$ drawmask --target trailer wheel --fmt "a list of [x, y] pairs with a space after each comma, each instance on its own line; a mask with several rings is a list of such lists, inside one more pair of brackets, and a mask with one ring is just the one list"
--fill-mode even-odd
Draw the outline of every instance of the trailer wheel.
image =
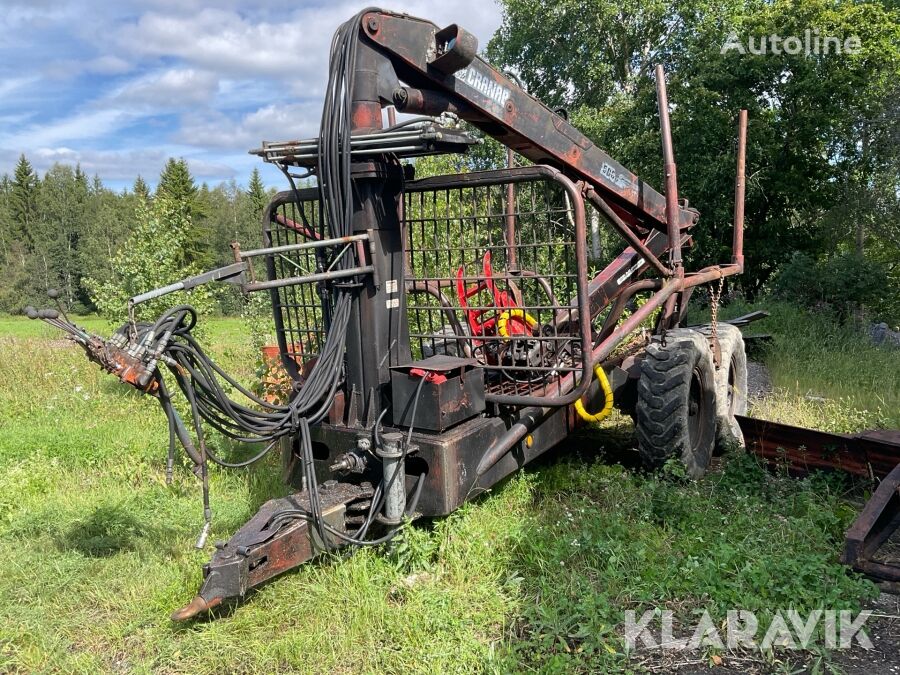
[[[716, 416], [717, 420], [716, 439], [716, 452], [720, 453], [734, 446], [744, 446], [744, 436], [734, 415], [746, 415], [748, 404], [747, 388], [748, 384], [747, 360], [744, 342], [740, 329], [733, 325], [719, 323], [717, 329], [721, 355], [721, 365], [716, 371]], [[711, 335], [711, 326], [705, 326], [700, 329], [704, 335]]]
[[670, 458], [678, 457], [684, 463], [688, 476], [699, 479], [708, 468], [715, 442], [716, 418], [715, 373], [707, 339], [698, 331], [687, 329], [672, 329], [665, 334], [665, 345], [657, 335], [647, 347], [641, 366], [635, 419], [640, 453], [646, 467], [657, 470]]

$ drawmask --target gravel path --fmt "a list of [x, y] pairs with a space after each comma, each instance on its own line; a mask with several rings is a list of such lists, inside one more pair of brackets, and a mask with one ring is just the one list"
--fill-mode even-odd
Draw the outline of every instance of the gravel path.
[[772, 392], [773, 388], [769, 372], [765, 365], [759, 362], [753, 361], [748, 361], [747, 365], [748, 373], [748, 398], [755, 399], [763, 398]]

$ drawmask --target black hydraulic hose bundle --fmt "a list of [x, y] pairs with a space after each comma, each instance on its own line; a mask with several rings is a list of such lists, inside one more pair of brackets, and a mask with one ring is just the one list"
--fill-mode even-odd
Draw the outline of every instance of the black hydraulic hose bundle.
[[[245, 467], [263, 458], [282, 437], [297, 437], [309, 496], [309, 511], [290, 510], [277, 513], [269, 525], [273, 527], [297, 518], [307, 520], [324, 542], [334, 538], [351, 545], [371, 545], [385, 542], [400, 530], [391, 519], [391, 529], [381, 538], [365, 539], [369, 529], [386, 500], [387, 493], [397, 479], [406, 483], [401, 471], [395, 470], [386, 484], [384, 473], [372, 496], [367, 518], [354, 533], [343, 532], [324, 522], [315, 471], [310, 426], [324, 420], [343, 381], [345, 351], [354, 298], [363, 284], [350, 276], [320, 286], [326, 336], [316, 361], [287, 404], [274, 404], [260, 398], [227, 373], [208, 356], [191, 332], [197, 324], [197, 311], [189, 305], [173, 306], [152, 323], [134, 321], [133, 306], [129, 307], [130, 321], [108, 340], [90, 335], [62, 318], [56, 310], [25, 310], [29, 317], [42, 319], [70, 333], [92, 360], [137, 388], [157, 397], [168, 421], [169, 441], [166, 468], [167, 481], [172, 479], [176, 443], [182, 444], [203, 484], [204, 527], [196, 547], [204, 546], [211, 524], [208, 461], [229, 468]], [[353, 201], [350, 140], [352, 99], [360, 22], [366, 9], [338, 28], [331, 46], [329, 77], [321, 121], [316, 172], [324, 216], [322, 233], [336, 239], [352, 235]], [[207, 445], [204, 423], [226, 437], [241, 443], [261, 443], [263, 448], [244, 461], [226, 461]], [[173, 401], [172, 393], [162, 373], [166, 367], [188, 402], [196, 445]], [[344, 270], [358, 267], [354, 247], [344, 246], [328, 264], [329, 269]], [[424, 484], [424, 473], [417, 480], [405, 509], [407, 515], [413, 515]], [[411, 423], [401, 459], [409, 452], [418, 398], [424, 378], [416, 391]], [[378, 431], [383, 412], [374, 429], [376, 449], [381, 447]], [[229, 392], [237, 392], [246, 402], [234, 401]]]
[[[158, 397], [169, 422], [170, 439], [169, 448], [170, 466], [176, 439], [182, 444], [199, 471], [203, 484], [205, 526], [204, 541], [210, 519], [207, 460], [227, 468], [247, 466], [263, 457], [282, 436], [297, 433], [309, 501], [309, 511], [293, 510], [279, 512], [270, 523], [272, 527], [299, 518], [308, 520], [324, 542], [334, 538], [355, 546], [381, 544], [392, 538], [399, 530], [395, 527], [379, 538], [366, 539], [369, 528], [384, 502], [384, 496], [394, 480], [405, 480], [395, 473], [386, 485], [383, 479], [374, 490], [368, 515], [359, 529], [349, 535], [323, 521], [311, 442], [310, 418], [318, 418], [327, 411], [340, 380], [339, 371], [333, 380], [313, 379], [313, 372], [301, 391], [321, 394], [311, 417], [299, 416], [293, 401], [287, 405], [272, 404], [258, 397], [225, 372], [207, 355], [191, 333], [196, 321], [195, 309], [184, 304], [168, 311], [152, 326], [141, 324], [131, 341], [145, 345], [150, 352], [158, 350], [166, 357], [164, 361], [190, 406], [194, 430], [199, 448], [195, 447], [182, 419], [172, 403], [171, 395], [161, 374], [157, 374]], [[203, 429], [204, 422], [225, 436], [240, 442], [266, 443], [265, 447], [251, 458], [238, 462], [226, 462], [207, 446]], [[410, 448], [419, 396], [424, 382], [423, 377], [414, 393], [412, 420], [403, 452], [405, 457]], [[408, 517], [414, 513], [424, 482], [424, 474], [418, 478], [406, 510]], [[251, 405], [244, 405], [233, 400], [223, 386], [223, 382], [243, 395]], [[341, 314], [335, 314], [335, 325], [343, 318]], [[320, 360], [326, 360], [327, 343]]]
[[[369, 545], [387, 542], [399, 529], [395, 527], [378, 539], [365, 538], [390, 486], [381, 481], [374, 491], [369, 512], [361, 527], [349, 535], [324, 522], [317, 488], [310, 427], [325, 418], [342, 380], [345, 347], [353, 300], [358, 284], [333, 282], [322, 296], [327, 335], [318, 359], [294, 397], [285, 405], [272, 404], [256, 396], [227, 373], [209, 357], [191, 333], [197, 321], [196, 310], [184, 304], [168, 310], [153, 324], [131, 324], [130, 340], [165, 364], [189, 403], [198, 448], [194, 444], [174, 405], [161, 373], [155, 375], [159, 400], [168, 420], [170, 436], [167, 475], [171, 475], [176, 438], [182, 444], [203, 481], [205, 527], [197, 546], [205, 542], [211, 520], [207, 466], [207, 460], [228, 468], [248, 466], [265, 456], [282, 436], [297, 435], [309, 499], [309, 512], [297, 510], [281, 512], [272, 520], [272, 527], [296, 518], [307, 519], [325, 542], [327, 535], [352, 545]], [[329, 74], [319, 136], [317, 176], [325, 223], [334, 239], [352, 234], [353, 200], [350, 166], [351, 110], [360, 19], [367, 9], [339, 27], [331, 46]], [[250, 458], [239, 462], [227, 462], [206, 445], [203, 422], [230, 439], [246, 443], [264, 443], [264, 448]], [[331, 266], [344, 270], [356, 264], [352, 247], [343, 249]], [[424, 485], [424, 474], [418, 480], [405, 512], [412, 515]], [[249, 406], [231, 399], [225, 385], [247, 399]], [[405, 457], [412, 434], [412, 425], [404, 452]]]

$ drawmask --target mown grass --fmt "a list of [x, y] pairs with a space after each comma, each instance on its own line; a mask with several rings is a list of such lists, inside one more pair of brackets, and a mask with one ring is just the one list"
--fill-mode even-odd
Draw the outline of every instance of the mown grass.
[[[837, 561], [843, 530], [855, 514], [840, 481], [818, 477], [800, 481], [765, 473], [748, 457], [735, 455], [698, 485], [649, 475], [603, 461], [606, 444], [626, 432], [591, 434], [443, 520], [411, 526], [394, 546], [310, 564], [262, 588], [250, 601], [212, 620], [173, 626], [167, 615], [193, 595], [209, 552], [191, 548], [202, 521], [197, 481], [182, 467], [170, 487], [164, 481], [166, 428], [155, 403], [114, 382], [37, 322], [0, 318], [0, 658], [0, 671], [249, 672], [502, 672], [525, 669], [589, 672], [641, 668], [641, 654], [625, 655], [620, 625], [625, 608], [670, 607], [687, 619], [706, 609], [719, 618], [729, 608], [760, 610], [853, 607], [872, 593], [872, 585], [846, 573]], [[213, 472], [214, 539], [227, 537], [266, 499], [282, 491], [275, 457], [245, 472]], [[832, 416], [827, 407], [812, 408], [793, 421], [849, 427], [867, 424], [882, 391], [864, 381]], [[207, 341], [226, 367], [252, 378], [255, 362], [238, 320], [211, 320]], [[818, 376], [823, 350], [812, 339], [792, 374], [796, 387], [772, 372], [786, 405], [814, 389], [818, 396], [831, 397], [830, 375]], [[781, 315], [765, 329], [776, 334], [793, 323]], [[889, 359], [879, 382], [900, 380]], [[91, 320], [91, 329], [104, 330], [103, 322]], [[890, 422], [890, 409], [876, 414]], [[777, 368], [779, 355], [767, 356]]]

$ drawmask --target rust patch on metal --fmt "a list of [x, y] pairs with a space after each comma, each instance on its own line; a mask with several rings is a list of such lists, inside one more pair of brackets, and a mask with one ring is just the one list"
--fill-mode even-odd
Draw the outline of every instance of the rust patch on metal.
[[791, 472], [802, 473], [824, 469], [834, 469], [862, 477], [879, 478], [887, 476], [900, 462], [900, 431], [869, 431], [851, 435], [835, 434], [742, 416], [736, 416], [745, 437], [747, 449], [772, 464], [786, 465]]

